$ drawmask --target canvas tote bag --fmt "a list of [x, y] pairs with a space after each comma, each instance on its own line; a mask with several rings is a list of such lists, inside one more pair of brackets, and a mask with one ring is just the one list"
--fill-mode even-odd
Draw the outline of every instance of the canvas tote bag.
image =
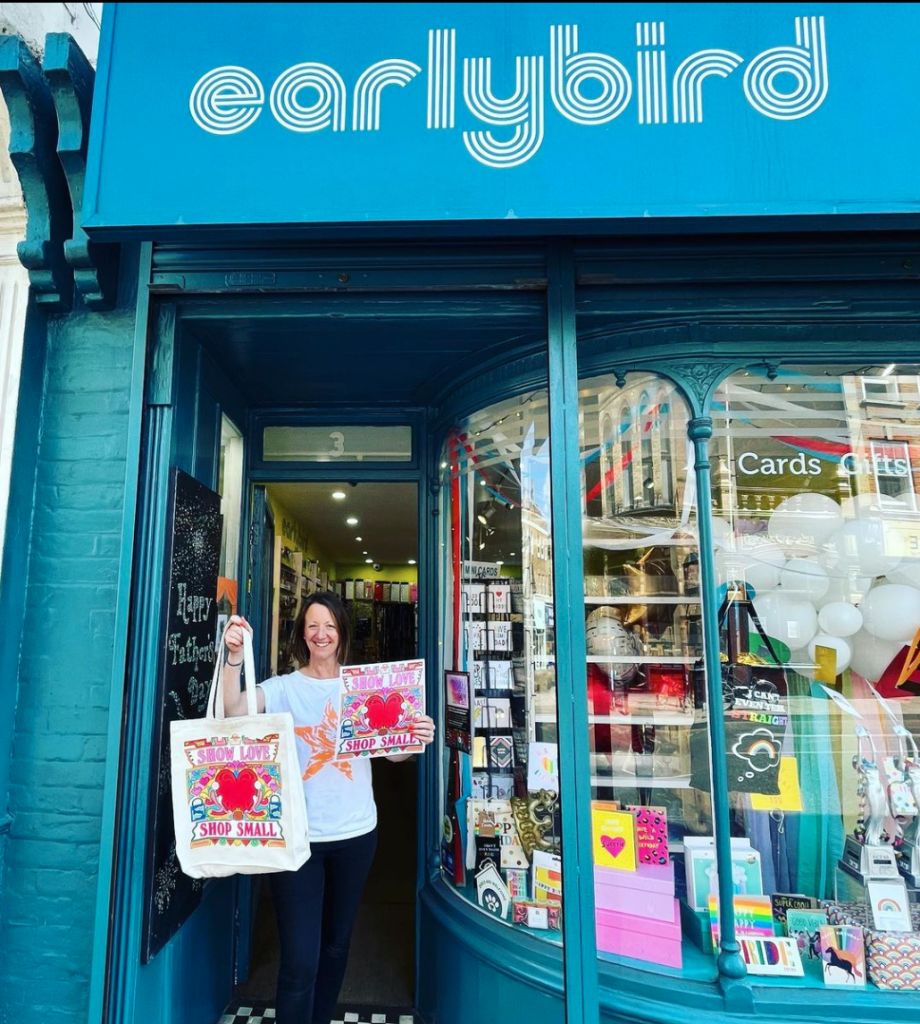
[[173, 807], [177, 854], [183, 873], [196, 878], [297, 870], [310, 856], [305, 798], [295, 743], [294, 724], [291, 714], [257, 714], [256, 679], [251, 639], [245, 629], [243, 651], [248, 714], [227, 719], [224, 715], [222, 672], [224, 645], [221, 637], [205, 718], [171, 722], [171, 767]]

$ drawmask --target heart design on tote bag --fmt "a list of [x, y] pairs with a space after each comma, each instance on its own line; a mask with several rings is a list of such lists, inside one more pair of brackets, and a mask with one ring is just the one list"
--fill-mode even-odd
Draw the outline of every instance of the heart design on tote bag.
[[369, 727], [376, 730], [396, 727], [400, 721], [403, 701], [401, 693], [391, 693], [384, 699], [377, 693], [368, 698], [365, 705]]
[[249, 767], [241, 769], [238, 774], [225, 767], [217, 774], [216, 779], [222, 805], [228, 812], [232, 812], [234, 819], [238, 820], [243, 817], [244, 813], [252, 808], [257, 792], [257, 777], [254, 771]]
[[611, 837], [604, 834], [601, 838], [601, 842], [605, 850], [614, 858], [618, 857], [625, 847], [625, 839], [622, 837]]

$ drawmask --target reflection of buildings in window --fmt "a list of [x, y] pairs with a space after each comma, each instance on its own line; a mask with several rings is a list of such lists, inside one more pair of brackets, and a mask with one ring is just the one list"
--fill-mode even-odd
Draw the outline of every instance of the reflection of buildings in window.
[[842, 379], [847, 408], [848, 451], [840, 460], [839, 474], [846, 492], [853, 495], [878, 495], [878, 511], [894, 514], [917, 511], [915, 475], [918, 469], [910, 446], [916, 445], [920, 426], [920, 389], [917, 376], [893, 374], [870, 378], [854, 376]]
[[900, 402], [900, 392], [898, 378], [894, 376], [883, 376], [874, 377], [861, 377], [863, 401], [867, 403], [880, 402]]
[[883, 510], [899, 510], [916, 511], [916, 499], [908, 444], [900, 441], [870, 441], [871, 463], [877, 493], [881, 500], [880, 505]]
[[615, 390], [600, 394], [598, 403], [599, 437], [601, 453], [601, 506], [603, 516], [608, 517], [628, 511], [662, 509], [673, 510], [676, 489], [671, 432], [670, 387], [661, 387], [658, 391], [643, 390], [636, 404], [634, 391]]

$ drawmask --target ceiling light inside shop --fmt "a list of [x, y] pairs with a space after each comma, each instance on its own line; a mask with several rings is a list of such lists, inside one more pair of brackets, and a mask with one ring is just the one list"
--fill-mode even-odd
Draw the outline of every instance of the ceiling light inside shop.
[[354, 526], [358, 525], [359, 520], [355, 517], [348, 517], [346, 520], [347, 525]]
[[409, 559], [408, 562], [409, 565], [415, 565], [417, 564], [416, 559]]
[[368, 558], [364, 561], [366, 561], [366, 564], [373, 564], [373, 560], [372, 558]]
[[346, 499], [346, 493], [342, 491], [334, 491], [331, 496], [335, 500], [340, 501]]

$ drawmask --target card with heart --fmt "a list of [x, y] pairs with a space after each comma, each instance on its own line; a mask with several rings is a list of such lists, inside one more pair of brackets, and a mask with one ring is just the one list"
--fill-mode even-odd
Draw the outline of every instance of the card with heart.
[[416, 741], [412, 733], [412, 722], [425, 712], [424, 661], [412, 661], [347, 667], [343, 669], [341, 705], [336, 743], [336, 760], [381, 756], [394, 753], [416, 753], [424, 750], [424, 745]]
[[616, 810], [608, 804], [595, 801], [592, 805], [592, 827], [594, 862], [597, 866], [635, 872], [637, 867], [636, 818], [632, 812]]

